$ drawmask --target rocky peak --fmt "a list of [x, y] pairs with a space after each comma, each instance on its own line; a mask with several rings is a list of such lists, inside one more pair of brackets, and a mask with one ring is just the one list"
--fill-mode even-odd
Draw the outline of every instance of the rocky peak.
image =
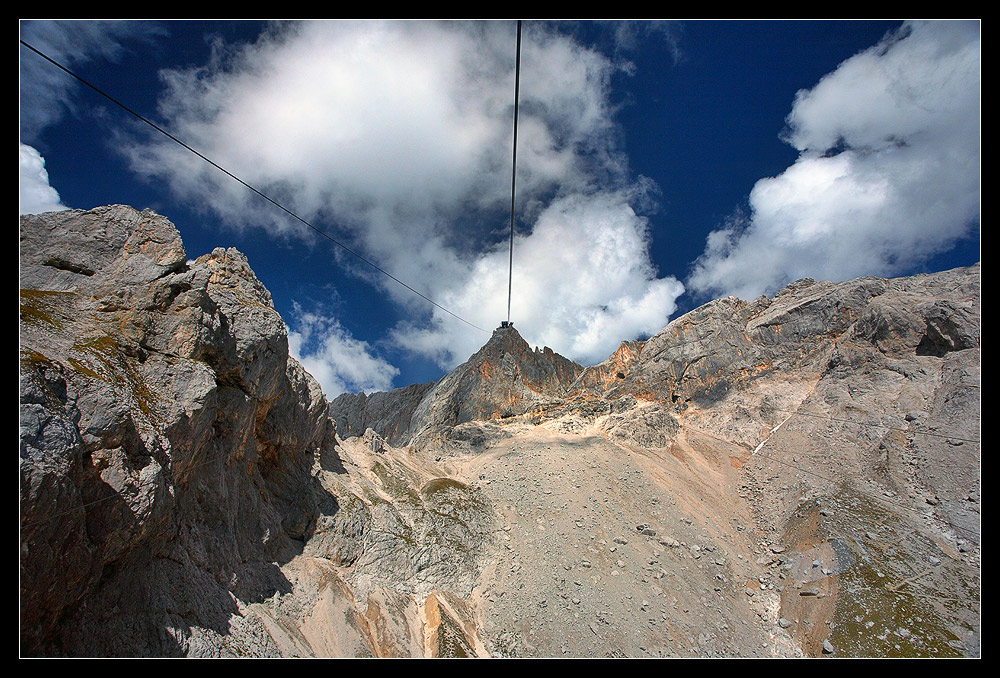
[[502, 325], [496, 328], [488, 341], [475, 355], [484, 354], [496, 354], [505, 352], [512, 353], [523, 353], [531, 350], [529, 345], [512, 325]]
[[464, 363], [433, 385], [415, 385], [377, 394], [343, 394], [331, 404], [331, 417], [337, 421], [343, 435], [360, 435], [369, 427], [393, 444], [403, 444], [418, 436], [434, 435], [440, 428], [477, 420], [504, 419], [561, 401], [584, 368], [547, 347], [533, 349], [512, 325], [496, 328], [489, 340]]
[[411, 434], [421, 434], [441, 426], [452, 426], [468, 421], [506, 418], [523, 414], [537, 407], [546, 405], [561, 398], [583, 369], [580, 365], [556, 353], [547, 347], [532, 350], [514, 327], [508, 326], [496, 329], [488, 342], [465, 363], [440, 380], [425, 396], [414, 412], [410, 427]]
[[495, 328], [489, 341], [462, 366], [457, 371], [467, 367], [478, 367], [484, 380], [503, 379], [502, 375], [515, 380], [519, 378], [525, 384], [537, 390], [554, 395], [561, 395], [582, 369], [578, 364], [556, 353], [549, 347], [532, 349], [512, 325]]

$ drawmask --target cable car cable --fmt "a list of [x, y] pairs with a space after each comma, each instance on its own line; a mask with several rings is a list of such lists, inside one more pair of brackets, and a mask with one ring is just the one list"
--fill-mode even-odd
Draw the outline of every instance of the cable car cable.
[[521, 51], [521, 20], [517, 20], [516, 56], [513, 136], [512, 165], [511, 196], [510, 221], [509, 276], [507, 318], [507, 325], [510, 325], [510, 316], [512, 285], [513, 246], [514, 240], [516, 165], [517, 135], [518, 121], [520, 55]]
[[23, 40], [19, 43], [133, 116], [208, 163], [265, 200], [355, 257], [434, 306], [466, 324], [482, 332], [489, 333], [489, 331], [474, 324], [458, 315], [412, 287], [381, 267], [295, 213], [184, 142], [89, 82], [85, 79]]

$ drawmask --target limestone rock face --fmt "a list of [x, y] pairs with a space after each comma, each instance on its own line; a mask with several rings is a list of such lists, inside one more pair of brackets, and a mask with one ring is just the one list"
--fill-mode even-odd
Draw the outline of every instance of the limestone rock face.
[[[819, 282], [805, 279], [789, 285], [772, 299], [762, 297], [750, 303], [732, 297], [715, 300], [670, 322], [665, 328], [645, 342], [626, 342], [606, 362], [586, 369], [569, 390], [577, 397], [615, 398], [625, 393], [666, 403], [698, 403], [706, 406], [763, 378], [783, 372], [823, 374], [830, 358], [844, 342], [859, 342], [881, 354], [943, 356], [949, 352], [978, 348], [978, 265], [969, 269], [889, 281], [872, 277], [839, 283]], [[946, 289], [949, 299], [940, 299]]]
[[[191, 624], [216, 629], [236, 607], [234, 596], [254, 599], [282, 578], [274, 562], [291, 558], [318, 509], [309, 488], [314, 452], [332, 447], [334, 434], [319, 386], [287, 354], [287, 335], [267, 293], [238, 251], [218, 249], [189, 265], [176, 228], [157, 214], [117, 206], [21, 218], [21, 382], [22, 644], [28, 652], [83, 654], [145, 653], [170, 655], [187, 652]], [[141, 626], [159, 629], [154, 635], [136, 632]]]
[[469, 359], [435, 384], [420, 384], [371, 395], [342, 394], [331, 405], [331, 415], [345, 435], [360, 435], [369, 427], [395, 445], [404, 444], [419, 436], [424, 441], [452, 435], [452, 428], [468, 422], [508, 418], [539, 409], [543, 410], [560, 402], [583, 367], [547, 348], [533, 350], [512, 326], [497, 328], [487, 343]]
[[434, 386], [434, 381], [422, 384], [416, 384], [400, 388], [387, 392], [378, 392], [367, 395], [363, 393], [356, 394], [348, 393], [341, 394], [330, 403], [330, 415], [334, 420], [342, 437], [363, 435], [367, 429], [371, 429], [394, 445], [405, 444], [408, 440], [413, 413], [427, 392]]
[[116, 206], [21, 218], [20, 377], [21, 647], [24, 654], [91, 656], [819, 656], [833, 648], [837, 656], [976, 656], [980, 652], [981, 510], [981, 266], [893, 280], [796, 281], [770, 299], [718, 299], [672, 321], [647, 341], [624, 341], [607, 361], [585, 369], [550, 350], [532, 350], [513, 328], [499, 328], [482, 349], [440, 381], [374, 394], [346, 394], [328, 404], [315, 381], [288, 355], [286, 329], [242, 253], [221, 248], [189, 262], [175, 228], [158, 214]]
[[512, 326], [497, 328], [488, 342], [466, 362], [444, 377], [424, 397], [415, 410], [411, 422], [411, 433], [416, 435], [472, 421], [508, 418], [548, 406], [561, 400], [570, 385], [582, 371], [582, 367], [548, 348], [533, 350]]
[[[364, 448], [340, 450], [326, 401], [316, 381], [288, 356], [286, 329], [267, 292], [239, 251], [218, 249], [189, 263], [174, 225], [155, 213], [116, 206], [21, 217], [20, 369], [21, 647], [29, 655], [283, 655], [408, 653], [424, 643], [415, 595], [441, 585], [465, 597], [480, 566], [478, 552], [488, 539], [491, 512], [468, 486], [458, 482], [435, 489], [432, 475], [400, 471], [389, 456]], [[368, 616], [356, 594], [388, 601]], [[338, 620], [333, 633], [317, 621], [324, 618]]]

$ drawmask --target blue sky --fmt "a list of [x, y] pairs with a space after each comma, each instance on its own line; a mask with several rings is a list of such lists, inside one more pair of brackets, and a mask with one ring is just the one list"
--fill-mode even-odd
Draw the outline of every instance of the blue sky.
[[[600, 361], [622, 340], [649, 337], [675, 316], [717, 296], [770, 294], [799, 277], [838, 280], [864, 275], [904, 275], [972, 264], [980, 257], [980, 29], [979, 22], [526, 22], [523, 33], [514, 280], [512, 318], [524, 337], [588, 365]], [[509, 187], [515, 22], [172, 22], [21, 22], [21, 37], [473, 324], [490, 330], [506, 317]], [[456, 320], [319, 238], [194, 156], [154, 133], [22, 47], [20, 58], [20, 212], [121, 203], [155, 210], [177, 224], [192, 259], [219, 246], [240, 248], [269, 290], [290, 331], [290, 347], [332, 397], [345, 390], [377, 390], [435, 379], [475, 351], [490, 336]]]

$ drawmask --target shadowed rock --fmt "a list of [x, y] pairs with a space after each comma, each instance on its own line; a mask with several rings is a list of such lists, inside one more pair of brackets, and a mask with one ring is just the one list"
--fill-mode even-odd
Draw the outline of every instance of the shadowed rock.
[[25, 217], [21, 219], [20, 375], [21, 651], [35, 655], [277, 656], [785, 656], [822, 654], [825, 641], [841, 656], [952, 656], [979, 653], [980, 507], [980, 266], [894, 280], [797, 281], [768, 300], [717, 299], [684, 315], [644, 342], [624, 341], [607, 361], [585, 369], [550, 350], [531, 349], [512, 327], [500, 327], [478, 353], [438, 382], [326, 402], [316, 382], [288, 355], [286, 329], [243, 254], [220, 248], [189, 263], [174, 226], [154, 212], [116, 206]]

